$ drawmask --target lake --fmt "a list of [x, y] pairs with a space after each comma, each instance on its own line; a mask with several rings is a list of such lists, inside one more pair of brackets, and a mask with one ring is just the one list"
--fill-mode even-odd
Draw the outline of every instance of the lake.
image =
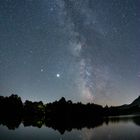
[[100, 125], [93, 128], [85, 128], [87, 127], [77, 130], [79, 129], [73, 129], [70, 131], [65, 131], [64, 134], [62, 134], [57, 130], [55, 130], [51, 128], [46, 127], [45, 125], [40, 128], [31, 126], [25, 127], [22, 122], [19, 126], [19, 127], [14, 130], [10, 130], [4, 125], [0, 125], [0, 140], [45, 140], [104, 140], [139, 140], [140, 138], [140, 117], [136, 116], [123, 116], [121, 117], [113, 117], [106, 120]]

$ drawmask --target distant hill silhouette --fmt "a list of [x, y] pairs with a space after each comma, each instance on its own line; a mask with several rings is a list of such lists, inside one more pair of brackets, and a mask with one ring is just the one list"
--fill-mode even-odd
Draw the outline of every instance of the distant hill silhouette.
[[140, 96], [134, 100], [129, 106], [139, 106], [140, 108]]
[[115, 107], [118, 108], [119, 112], [118, 116], [119, 115], [123, 115], [136, 114], [140, 114], [140, 95], [139, 97], [135, 99], [132, 103], [126, 105], [126, 104], [121, 106]]

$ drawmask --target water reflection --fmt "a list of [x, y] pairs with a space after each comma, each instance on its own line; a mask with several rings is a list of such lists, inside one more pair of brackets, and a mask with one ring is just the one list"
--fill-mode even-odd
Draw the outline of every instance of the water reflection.
[[90, 121], [84, 121], [80, 123], [80, 121], [74, 122], [66, 122], [65, 120], [60, 122], [56, 122], [54, 123], [50, 121], [52, 120], [47, 120], [41, 119], [43, 120], [37, 120], [37, 118], [31, 119], [27, 118], [21, 119], [17, 118], [5, 119], [0, 119], [0, 133], [1, 131], [0, 139], [9, 140], [13, 139], [16, 140], [24, 140], [28, 139], [37, 140], [35, 139], [42, 140], [47, 140], [45, 139], [54, 140], [72, 140], [70, 139], [77, 140], [95, 140], [93, 139], [100, 140], [104, 139], [109, 140], [111, 139], [116, 140], [139, 140], [140, 136], [139, 130], [140, 122], [140, 117], [138, 116], [127, 116], [123, 117], [113, 117], [101, 119], [96, 120], [94, 119]]
[[129, 115], [125, 116], [118, 116], [114, 117], [113, 115], [113, 117], [109, 117], [105, 119], [104, 120], [107, 125], [110, 123], [121, 123], [121, 122], [125, 123], [132, 122], [139, 126], [140, 126], [140, 116], [138, 115]]
[[64, 134], [66, 130], [67, 131], [72, 131], [72, 129], [76, 129], [80, 130], [85, 127], [89, 129], [90, 128], [92, 128], [100, 126], [103, 124], [104, 120], [103, 118], [94, 118], [89, 120], [77, 119], [74, 118], [70, 120], [71, 119], [64, 118], [56, 120], [49, 118], [41, 119], [37, 117], [27, 117], [23, 118], [17, 117], [10, 117], [5, 118], [0, 118], [0, 125], [6, 126], [9, 130], [13, 130], [17, 129], [20, 125], [21, 124], [25, 127], [31, 127], [29, 126], [40, 128], [44, 126], [50, 128], [54, 128], [52, 129], [57, 130], [62, 134]]
[[81, 130], [83, 128], [92, 129], [96, 127], [103, 126], [104, 124], [109, 125], [111, 124], [126, 123], [132, 122], [138, 126], [140, 126], [140, 116], [136, 116], [132, 115], [134, 116], [122, 116], [118, 117], [100, 118], [96, 119], [94, 118], [91, 120], [69, 120], [65, 119], [61, 120], [56, 120], [54, 121], [49, 118], [48, 119], [44, 119], [42, 118], [41, 120], [35, 117], [29, 118], [30, 117], [26, 118], [14, 117], [15, 118], [10, 117], [10, 119], [8, 118], [0, 118], [0, 125], [5, 126], [10, 130], [14, 130], [19, 128], [20, 124], [22, 124], [22, 126], [27, 127], [31, 127], [29, 126], [40, 128], [44, 127], [51, 128], [60, 132], [60, 134], [64, 134], [66, 130], [68, 133], [74, 129]]

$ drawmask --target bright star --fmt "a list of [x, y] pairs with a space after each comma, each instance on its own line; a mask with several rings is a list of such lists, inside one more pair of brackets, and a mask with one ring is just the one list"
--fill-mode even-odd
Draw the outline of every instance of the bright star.
[[58, 79], [60, 76], [60, 74], [57, 73], [56, 76]]

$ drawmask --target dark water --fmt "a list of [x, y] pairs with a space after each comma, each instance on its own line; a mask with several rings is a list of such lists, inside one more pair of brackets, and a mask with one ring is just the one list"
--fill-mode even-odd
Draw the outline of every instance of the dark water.
[[102, 125], [92, 128], [89, 129], [87, 128], [86, 127], [79, 130], [77, 129], [73, 129], [70, 131], [65, 131], [65, 133], [63, 135], [59, 133], [59, 131], [43, 126], [41, 128], [33, 127], [34, 126], [24, 127], [24, 126], [21, 122], [20, 126], [17, 129], [13, 130], [9, 130], [6, 126], [0, 125], [0, 140], [140, 140], [140, 117], [132, 116], [126, 117], [119, 117], [111, 118], [106, 121], [104, 121]]

